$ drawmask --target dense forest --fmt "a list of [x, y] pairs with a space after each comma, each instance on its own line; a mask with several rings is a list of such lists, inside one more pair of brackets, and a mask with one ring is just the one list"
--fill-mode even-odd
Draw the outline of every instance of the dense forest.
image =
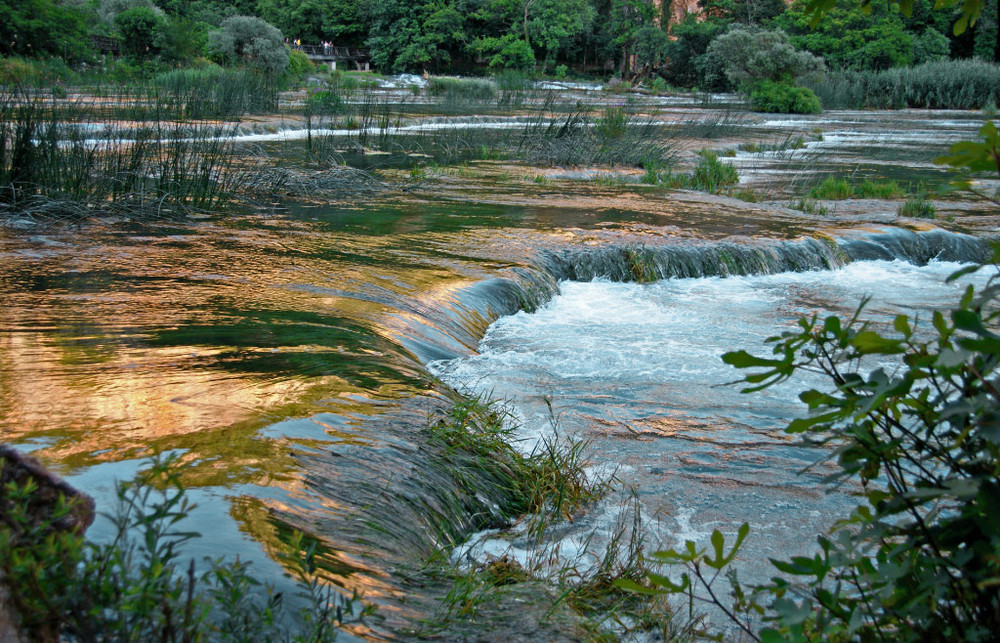
[[934, 0], [917, 0], [909, 17], [884, 0], [871, 1], [867, 14], [855, 0], [841, 0], [816, 29], [811, 27], [803, 0], [787, 5], [781, 0], [701, 0], [688, 6], [659, 0], [304, 0], [3, 0], [0, 4], [0, 54], [6, 57], [58, 57], [77, 67], [100, 60], [93, 36], [119, 38], [124, 56], [134, 64], [157, 69], [203, 63], [267, 58], [267, 48], [296, 42], [368, 48], [374, 68], [382, 72], [472, 73], [516, 68], [546, 74], [586, 73], [627, 76], [659, 76], [674, 86], [724, 90], [729, 82], [713, 65], [709, 45], [720, 36], [734, 31], [782, 33], [774, 46], [792, 51], [807, 51], [822, 59], [829, 70], [875, 71], [945, 59], [1000, 60], [996, 0], [986, 0], [980, 19], [960, 36], [953, 35], [954, 12], [933, 10]]

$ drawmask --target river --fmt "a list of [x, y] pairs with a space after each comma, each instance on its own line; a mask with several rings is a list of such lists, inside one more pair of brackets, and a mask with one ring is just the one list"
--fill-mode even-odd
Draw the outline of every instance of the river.
[[[809, 546], [813, 535], [853, 503], [849, 493], [826, 494], [820, 487], [823, 466], [798, 474], [825, 454], [796, 444], [780, 430], [800, 410], [792, 384], [751, 398], [724, 384], [739, 376], [718, 359], [728, 349], [756, 350], [802, 314], [850, 311], [868, 294], [872, 314], [882, 318], [899, 310], [922, 318], [956, 300], [960, 285], [942, 282], [961, 262], [987, 260], [986, 243], [951, 226], [896, 221], [891, 214], [818, 218], [780, 208], [713, 197], [600, 187], [557, 167], [550, 182], [464, 187], [448, 176], [416, 188], [337, 203], [289, 202], [243, 214], [150, 224], [109, 221], [53, 228], [7, 227], [0, 231], [0, 434], [110, 507], [115, 480], [130, 478], [152, 449], [179, 454], [196, 508], [189, 526], [205, 536], [190, 547], [191, 556], [238, 553], [279, 588], [289, 584], [277, 554], [297, 528], [324, 545], [320, 563], [333, 583], [380, 607], [374, 623], [352, 629], [361, 638], [397, 637], [429, 612], [407, 572], [439, 545], [434, 526], [450, 519], [472, 540], [460, 552], [497, 553], [503, 547], [470, 516], [455, 516], [453, 482], [428, 465], [426, 423], [461, 392], [496, 397], [511, 406], [525, 450], [550, 431], [585, 439], [594, 473], [612, 473], [636, 494], [652, 544], [702, 537], [716, 527], [730, 533], [745, 519], [754, 527], [744, 564], [751, 573], [766, 574], [766, 557]], [[971, 115], [920, 113], [900, 116], [914, 135], [882, 150], [871, 168], [903, 154], [916, 159], [975, 130]], [[857, 166], [859, 150], [886, 131], [868, 113], [837, 113], [818, 121], [830, 166]], [[738, 153], [748, 183], [784, 189], [794, 155]], [[578, 541], [619, 519], [622, 494], [618, 491], [558, 538]], [[913, 180], [944, 179], [921, 161], [912, 161]], [[780, 132], [788, 123], [762, 119], [742, 126]]]

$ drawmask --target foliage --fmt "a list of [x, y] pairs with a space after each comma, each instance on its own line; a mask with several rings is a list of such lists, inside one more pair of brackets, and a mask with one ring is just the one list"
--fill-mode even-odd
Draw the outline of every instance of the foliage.
[[366, 26], [363, 14], [366, 3], [353, 0], [259, 0], [255, 3], [250, 4], [250, 8], [256, 7], [257, 15], [275, 26], [291, 39], [300, 39], [302, 43], [317, 44], [325, 40], [330, 40], [341, 46], [359, 46], [364, 43]]
[[265, 113], [274, 111], [277, 107], [277, 90], [273, 79], [250, 70], [226, 69], [212, 65], [202, 69], [183, 69], [159, 74], [153, 79], [154, 86], [161, 88], [181, 110], [185, 117], [191, 119], [216, 119], [235, 121], [247, 114]]
[[865, 198], [888, 199], [897, 198], [903, 196], [903, 191], [896, 181], [892, 180], [882, 181], [876, 181], [865, 179], [857, 184], [850, 183], [846, 178], [840, 177], [828, 176], [817, 186], [810, 191], [808, 196], [813, 199], [834, 200], [856, 198]]
[[565, 47], [575, 38], [590, 29], [595, 16], [594, 8], [588, 0], [535, 0], [524, 3], [524, 29], [525, 41], [529, 46], [532, 42], [546, 50], [543, 66], [543, 73], [546, 65], [555, 60], [557, 52]]
[[245, 65], [271, 75], [276, 76], [284, 72], [288, 64], [289, 54], [283, 43], [281, 31], [259, 18], [244, 16], [235, 16], [225, 20], [219, 29], [209, 34], [208, 45], [213, 54], [222, 61], [232, 64]]
[[39, 87], [74, 80], [76, 75], [61, 58], [51, 58], [39, 59], [12, 56], [8, 57], [0, 57], [0, 86], [13, 87]]
[[[93, 139], [87, 130], [75, 126], [74, 118], [53, 101], [21, 95], [8, 95], [0, 104], [0, 215], [84, 218], [109, 211], [129, 216], [175, 216], [194, 211], [221, 208], [245, 181], [246, 172], [237, 167], [228, 133], [222, 126], [193, 127], [156, 119], [177, 114], [174, 104], [154, 105], [153, 121], [108, 127], [99, 139]], [[125, 117], [146, 118], [145, 105], [139, 101]], [[86, 119], [90, 113], [83, 110], [77, 117]]]
[[[754, 371], [744, 377], [747, 393], [765, 389], [805, 371], [820, 373], [827, 385], [799, 394], [810, 413], [789, 423], [787, 432], [832, 448], [841, 469], [829, 479], [832, 484], [859, 484], [867, 501], [818, 539], [819, 551], [813, 555], [771, 561], [783, 575], [749, 593], [734, 580], [734, 604], [731, 608], [712, 587], [715, 577], [731, 562], [748, 531], [744, 524], [733, 547], [727, 550], [722, 533], [713, 532], [711, 553], [689, 541], [684, 551], [657, 552], [652, 559], [688, 568], [678, 581], [650, 574], [650, 587], [636, 586], [634, 590], [688, 594], [699, 584], [755, 641], [882, 640], [907, 641], [944, 640], [991, 641], [1000, 627], [1000, 562], [996, 554], [1000, 541], [1000, 433], [1000, 392], [995, 386], [1000, 358], [1000, 313], [995, 306], [1000, 284], [995, 274], [980, 293], [970, 286], [951, 313], [933, 312], [932, 329], [922, 328], [905, 314], [897, 316], [888, 332], [861, 321], [863, 305], [850, 319], [809, 317], [800, 319], [796, 328], [771, 339], [772, 357], [756, 357], [742, 350], [722, 356], [727, 364]], [[768, 626], [757, 634], [749, 627], [748, 616], [763, 613]], [[981, 268], [975, 267], [958, 272], [952, 278]]]
[[697, 60], [707, 88], [731, 89], [763, 81], [790, 83], [794, 80], [806, 76], [820, 76], [825, 68], [822, 60], [808, 52], [796, 51], [785, 33], [779, 30], [772, 31], [736, 26], [713, 40], [704, 55]]
[[160, 24], [156, 34], [155, 44], [161, 59], [166, 62], [184, 65], [192, 65], [205, 56], [209, 29], [209, 25], [203, 22], [176, 17], [171, 17]]
[[821, 82], [805, 83], [823, 99], [823, 104], [830, 108], [863, 108], [898, 109], [908, 107], [944, 109], [979, 109], [1000, 98], [1000, 65], [976, 60], [932, 61], [915, 67], [863, 72], [829, 72]]
[[700, 86], [704, 84], [697, 62], [706, 51], [713, 40], [728, 29], [728, 22], [713, 20], [700, 20], [693, 14], [689, 14], [678, 24], [674, 25], [671, 33], [674, 38], [668, 46], [667, 55], [669, 62], [664, 73], [666, 80], [675, 86], [684, 87]]
[[94, 53], [88, 37], [87, 23], [89, 15], [85, 9], [67, 5], [56, 0], [1, 0], [0, 5], [0, 55], [39, 56], [49, 54], [61, 57], [70, 62], [92, 60]]
[[471, 46], [472, 51], [486, 59], [490, 69], [528, 70], [535, 65], [535, 55], [529, 43], [513, 35], [509, 34], [500, 38], [491, 37], [481, 38], [474, 41]]
[[962, 141], [952, 145], [949, 149], [949, 155], [943, 156], [933, 160], [937, 164], [950, 166], [961, 171], [960, 177], [954, 182], [958, 187], [970, 191], [995, 203], [1000, 202], [995, 194], [991, 195], [983, 193], [973, 187], [972, 176], [978, 173], [987, 172], [1000, 174], [1000, 135], [993, 121], [989, 121], [979, 130], [982, 141]]
[[298, 614], [296, 631], [289, 633], [282, 619], [282, 596], [252, 577], [249, 564], [240, 561], [206, 560], [206, 569], [198, 574], [195, 562], [182, 560], [183, 546], [200, 535], [183, 529], [183, 522], [193, 509], [180, 479], [180, 468], [176, 456], [155, 456], [134, 481], [116, 485], [118, 507], [108, 516], [115, 533], [107, 543], [90, 542], [75, 533], [59, 530], [57, 524], [73, 507], [61, 498], [52, 516], [40, 518], [28, 509], [38, 488], [31, 482], [5, 484], [0, 490], [0, 565], [7, 582], [18, 589], [10, 595], [31, 639], [78, 641], [236, 641], [259, 640], [322, 642], [335, 640], [337, 619], [351, 603], [315, 581], [314, 548], [304, 547], [300, 535], [290, 543], [288, 557], [301, 581], [300, 590], [309, 605]]
[[426, 86], [427, 95], [444, 97], [446, 99], [472, 101], [488, 101], [494, 99], [497, 93], [497, 86], [489, 80], [446, 77], [435, 76], [429, 79]]
[[605, 108], [595, 123], [595, 129], [597, 134], [605, 138], [614, 139], [620, 138], [626, 133], [631, 116], [632, 110], [624, 105], [611, 105]]
[[659, 69], [665, 59], [670, 46], [670, 42], [667, 33], [657, 26], [647, 25], [639, 30], [636, 34], [634, 49], [637, 64], [646, 69]]
[[881, 0], [860, 4], [852, 1], [840, 0], [830, 3], [830, 9], [819, 25], [813, 25], [808, 3], [802, 0], [792, 5], [788, 12], [774, 20], [772, 24], [787, 30], [797, 47], [806, 49], [824, 57], [831, 68], [858, 70], [881, 70], [947, 58], [952, 46], [948, 36], [948, 17], [942, 12], [930, 11], [930, 0], [911, 0], [914, 11], [903, 16], [893, 10], [891, 3]]
[[557, 438], [545, 440], [525, 456], [512, 446], [513, 434], [511, 419], [503, 408], [495, 403], [473, 398], [458, 400], [444, 416], [428, 426], [433, 442], [443, 448], [448, 470], [461, 486], [467, 485], [465, 467], [475, 467], [494, 481], [498, 489], [503, 491], [505, 498], [504, 512], [511, 517], [534, 513], [539, 521], [537, 528], [542, 529], [551, 521], [570, 517], [584, 505], [605, 495], [611, 481], [589, 477], [583, 455], [587, 443], [578, 441], [562, 442]]
[[738, 173], [735, 167], [719, 160], [717, 153], [708, 150], [704, 150], [699, 153], [699, 162], [690, 174], [675, 173], [669, 166], [664, 171], [658, 163], [652, 162], [646, 164], [646, 174], [643, 179], [644, 183], [678, 189], [690, 189], [718, 193], [724, 188], [734, 185], [739, 181]]
[[138, 59], [155, 57], [159, 53], [160, 33], [166, 22], [164, 18], [146, 6], [136, 6], [117, 14], [114, 19], [115, 26], [122, 38], [122, 47], [126, 53]]
[[811, 114], [822, 112], [823, 107], [818, 98], [809, 88], [797, 87], [789, 83], [764, 80], [750, 86], [748, 98], [752, 110], [761, 112], [782, 113]]
[[898, 214], [903, 217], [926, 218], [934, 219], [936, 212], [935, 206], [921, 195], [917, 195], [909, 198], [899, 207]]
[[737, 170], [730, 164], [721, 162], [714, 152], [707, 151], [701, 153], [699, 162], [694, 171], [690, 187], [707, 192], [717, 192], [723, 187], [735, 184], [739, 181]]
[[306, 109], [313, 114], [335, 114], [344, 111], [345, 103], [340, 93], [333, 89], [315, 89], [308, 92], [306, 98]]
[[97, 3], [97, 15], [104, 23], [114, 24], [117, 16], [124, 12], [138, 8], [147, 9], [162, 14], [162, 12], [152, 0], [99, 0]]
[[315, 66], [305, 53], [297, 50], [293, 50], [289, 52], [289, 62], [285, 72], [285, 78], [291, 81], [299, 81], [307, 74], [315, 69]]

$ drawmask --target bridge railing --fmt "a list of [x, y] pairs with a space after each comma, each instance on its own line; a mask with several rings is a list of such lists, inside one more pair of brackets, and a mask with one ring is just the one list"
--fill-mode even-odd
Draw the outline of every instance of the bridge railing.
[[356, 48], [318, 45], [298, 44], [291, 47], [302, 52], [308, 56], [319, 57], [336, 58], [346, 60], [366, 60], [370, 58], [370, 54], [369, 50]]

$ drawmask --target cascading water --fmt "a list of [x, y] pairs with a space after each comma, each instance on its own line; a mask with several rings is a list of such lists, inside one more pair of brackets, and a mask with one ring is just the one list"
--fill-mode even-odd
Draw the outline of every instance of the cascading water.
[[[476, 355], [430, 364], [431, 371], [464, 393], [506, 400], [517, 418], [519, 444], [528, 451], [557, 431], [585, 439], [597, 467], [617, 469], [617, 478], [635, 490], [644, 514], [649, 546], [681, 546], [686, 538], [706, 543], [713, 528], [732, 535], [743, 521], [751, 524], [751, 537], [737, 562], [742, 580], [765, 582], [774, 572], [766, 560], [808, 553], [818, 534], [857, 505], [852, 488], [825, 489], [822, 478], [833, 471], [827, 449], [805, 446], [781, 431], [788, 421], [806, 411], [795, 395], [808, 386], [823, 387], [824, 380], [803, 375], [749, 397], [730, 384], [741, 375], [720, 361], [721, 353], [739, 349], [766, 355], [765, 339], [789, 329], [801, 315], [849, 315], [868, 296], [864, 317], [887, 326], [897, 313], [930, 321], [931, 312], [955, 305], [967, 283], [984, 284], [986, 274], [946, 284], [947, 277], [963, 265], [952, 261], [927, 260], [928, 248], [965, 243], [966, 257], [978, 244], [947, 235], [929, 239], [906, 234], [849, 243], [841, 256], [880, 249], [878, 254], [910, 256], [911, 260], [858, 260], [830, 270], [669, 279], [646, 285], [599, 280], [560, 283], [560, 295], [532, 314], [524, 312], [498, 320], [487, 332]], [[558, 533], [565, 542], [540, 545], [521, 535], [490, 531], [479, 534], [460, 550], [461, 555], [482, 561], [511, 555], [529, 566], [559, 550], [582, 560], [600, 559], [617, 514], [606, 507], [574, 529]], [[735, 253], [728, 247], [707, 252], [711, 266], [722, 252]], [[584, 541], [593, 549], [584, 555], [578, 550]]]
[[[722, 350], [751, 347], [815, 299], [816, 307], [854, 306], [857, 291], [839, 303], [825, 297], [827, 280], [867, 266], [897, 266], [902, 279], [911, 264], [852, 263], [855, 259], [976, 260], [987, 258], [985, 242], [945, 232], [862, 231], [810, 238], [802, 226], [779, 222], [756, 238], [725, 234], [733, 220], [719, 220], [713, 239], [648, 233], [661, 215], [425, 204], [372, 210], [306, 210], [280, 219], [254, 218], [156, 229], [73, 232], [72, 244], [55, 234], [32, 239], [4, 239], [0, 276], [6, 311], [0, 331], [0, 430], [4, 440], [36, 453], [111, 509], [114, 479], [129, 479], [149, 446], [184, 454], [189, 492], [200, 506], [185, 527], [206, 534], [190, 550], [195, 559], [237, 552], [284, 591], [279, 553], [295, 527], [321, 542], [324, 574], [380, 607], [381, 623], [356, 633], [367, 638], [390, 637], [428, 615], [437, 588], [407, 580], [429, 553], [494, 524], [502, 494], [474, 475], [458, 486], [426, 436], [429, 418], [454, 401], [454, 391], [429, 376], [423, 365], [461, 358], [443, 371], [447, 380], [512, 399], [529, 430], [550, 427], [546, 396], [560, 416], [560, 429], [601, 440], [595, 464], [636, 487], [647, 518], [666, 537], [682, 537], [744, 519], [744, 506], [762, 521], [796, 523], [802, 544], [827, 521], [816, 499], [839, 511], [844, 499], [825, 500], [813, 480], [792, 475], [816, 454], [785, 441], [777, 429], [796, 405], [778, 395], [764, 405], [712, 385], [735, 378], [717, 359]], [[600, 530], [619, 518], [618, 496], [564, 528], [583, 554], [586, 530]], [[548, 338], [529, 325], [543, 319], [556, 333]], [[479, 356], [470, 357], [487, 328], [496, 320]], [[490, 348], [509, 329], [510, 350]], [[925, 310], [922, 293], [902, 302]]]

